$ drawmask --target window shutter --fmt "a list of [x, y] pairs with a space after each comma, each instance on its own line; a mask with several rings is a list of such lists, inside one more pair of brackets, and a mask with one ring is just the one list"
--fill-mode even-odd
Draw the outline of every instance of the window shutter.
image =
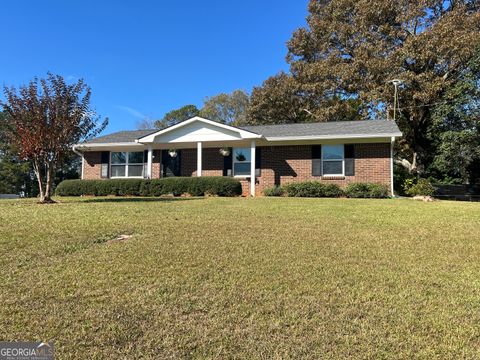
[[106, 151], [102, 151], [104, 152], [101, 152], [101, 178], [109, 178], [109, 170], [110, 156], [110, 152]]
[[355, 145], [353, 144], [345, 144], [344, 146], [345, 162], [345, 176], [354, 176], [355, 174]]
[[312, 153], [312, 176], [321, 176], [322, 174], [322, 158], [321, 145], [313, 145], [311, 149]]
[[261, 151], [262, 149], [257, 147], [256, 149], [255, 164], [256, 165], [255, 174], [256, 177], [260, 177], [261, 175]]
[[147, 175], [148, 159], [148, 150], [144, 150], [143, 157], [144, 166], [143, 175], [144, 178], [147, 179]]
[[161, 150], [161, 177], [166, 177], [166, 164], [167, 164], [169, 160], [168, 156], [168, 151], [166, 150]]
[[232, 176], [232, 170], [233, 154], [233, 149], [231, 149], [230, 153], [228, 156], [224, 156], [223, 162], [224, 160], [223, 169], [223, 176]]
[[182, 173], [181, 160], [182, 162], [182, 150], [177, 150], [177, 156], [175, 164], [175, 171], [174, 176], [180, 176], [184, 175]]

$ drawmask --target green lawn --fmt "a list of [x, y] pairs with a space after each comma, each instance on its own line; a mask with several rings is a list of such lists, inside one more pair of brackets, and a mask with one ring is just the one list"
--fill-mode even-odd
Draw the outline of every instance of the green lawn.
[[[287, 198], [184, 198], [174, 199], [91, 198], [87, 199], [60, 199], [60, 204], [38, 205], [32, 200], [0, 200], [0, 340], [54, 340], [59, 359], [115, 358], [214, 358], [277, 359], [290, 358], [334, 359], [359, 358], [480, 358], [480, 203], [443, 202], [427, 203], [404, 200], [297, 199]], [[119, 234], [133, 235], [129, 240], [110, 242]]]

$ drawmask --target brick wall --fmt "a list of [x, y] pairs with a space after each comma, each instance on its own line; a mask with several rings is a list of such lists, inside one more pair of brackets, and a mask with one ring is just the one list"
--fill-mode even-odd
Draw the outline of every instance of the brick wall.
[[372, 182], [384, 184], [390, 187], [390, 143], [374, 143], [370, 144], [355, 144], [355, 175], [342, 177], [332, 178], [312, 175], [311, 145], [267, 147], [262, 148], [261, 164], [262, 170], [256, 188], [256, 194], [262, 194], [264, 189], [277, 185], [281, 185], [293, 182], [298, 182], [310, 180], [314, 180], [327, 183], [335, 183], [343, 187], [352, 182]]
[[153, 152], [152, 157], [153, 155], [152, 162], [152, 177], [153, 179], [157, 179], [161, 177], [161, 150], [153, 150]]
[[[372, 182], [385, 184], [390, 187], [390, 143], [373, 143], [371, 144], [355, 144], [355, 175], [332, 179], [319, 176], [312, 176], [311, 145], [303, 145], [266, 147], [261, 147], [261, 175], [256, 180], [256, 195], [261, 195], [264, 189], [277, 185], [312, 180], [337, 184], [343, 186], [353, 182]], [[217, 148], [207, 148], [203, 151], [202, 176], [222, 176], [224, 159]], [[100, 179], [101, 152], [96, 152], [85, 152], [84, 173], [84, 179]], [[197, 158], [197, 149], [183, 149], [181, 155], [181, 176], [196, 176]], [[152, 178], [160, 178], [161, 150], [155, 150], [154, 155], [152, 173]], [[241, 180], [244, 195], [249, 195], [250, 179]]]
[[83, 156], [84, 157], [83, 166], [83, 179], [101, 179], [101, 152], [85, 152]]

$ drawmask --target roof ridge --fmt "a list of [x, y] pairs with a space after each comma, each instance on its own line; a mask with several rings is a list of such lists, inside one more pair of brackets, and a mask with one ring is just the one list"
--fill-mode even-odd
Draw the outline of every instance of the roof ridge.
[[348, 123], [355, 123], [368, 122], [375, 121], [386, 122], [390, 122], [393, 120], [381, 119], [363, 119], [361, 120], [349, 120], [321, 121], [312, 122], [290, 123], [271, 124], [267, 124], [261, 125], [263, 124], [255, 125], [242, 125], [239, 127], [269, 127], [287, 125], [305, 125], [326, 124], [335, 124], [339, 123], [343, 124]]

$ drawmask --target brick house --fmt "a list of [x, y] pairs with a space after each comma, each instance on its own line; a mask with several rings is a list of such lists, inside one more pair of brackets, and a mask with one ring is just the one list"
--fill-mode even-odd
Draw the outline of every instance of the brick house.
[[242, 183], [243, 195], [261, 195], [264, 189], [277, 185], [310, 180], [335, 183], [341, 186], [354, 182], [370, 182], [386, 184], [393, 191], [393, 166], [392, 151], [395, 138], [400, 137], [401, 133], [393, 121], [376, 120], [235, 127], [199, 117], [195, 117], [162, 130], [146, 130], [124, 131], [102, 136], [74, 146], [74, 151], [82, 156], [82, 179], [135, 178], [157, 178], [173, 176], [234, 176]]

